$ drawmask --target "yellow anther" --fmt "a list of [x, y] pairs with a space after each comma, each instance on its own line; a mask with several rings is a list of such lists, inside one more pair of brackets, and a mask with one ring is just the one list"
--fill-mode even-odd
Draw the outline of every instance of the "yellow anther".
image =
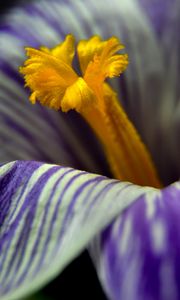
[[72, 36], [68, 35], [64, 42], [52, 49], [49, 49], [45, 47], [41, 47], [41, 50], [37, 50], [32, 48], [26, 48], [27, 56], [29, 56], [29, 59], [27, 59], [23, 67], [20, 68], [20, 72], [25, 76], [26, 87], [27, 86], [31, 89], [32, 93], [30, 97], [30, 101], [34, 104], [38, 100], [41, 104], [46, 105], [52, 108], [57, 109], [61, 109], [61, 102], [63, 98], [66, 94], [67, 89], [77, 81], [78, 77], [72, 68], [71, 65], [74, 54], [74, 40]]
[[77, 46], [77, 51], [82, 74], [80, 78], [72, 68], [72, 61], [75, 53], [74, 40], [73, 35], [68, 35], [64, 42], [52, 49], [42, 47], [38, 50], [31, 48], [26, 48], [29, 57], [20, 71], [24, 75], [26, 84], [31, 89], [32, 93], [30, 97], [30, 102], [35, 103], [37, 99], [42, 104], [55, 109], [61, 109], [65, 112], [73, 108], [81, 114], [93, 129], [101, 141], [104, 147], [107, 159], [115, 178], [132, 182], [136, 184], [153, 186], [160, 188], [161, 184], [149, 153], [145, 146], [142, 142], [136, 130], [119, 103], [116, 94], [106, 82], [105, 84], [105, 79], [109, 77], [119, 76], [126, 68], [128, 64], [128, 55], [116, 53], [124, 47], [115, 36], [103, 42], [100, 37], [94, 36], [88, 40], [80, 41]]

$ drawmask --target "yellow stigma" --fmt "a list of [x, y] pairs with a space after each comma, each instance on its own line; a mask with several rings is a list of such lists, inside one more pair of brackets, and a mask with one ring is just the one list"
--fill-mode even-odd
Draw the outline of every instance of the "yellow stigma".
[[73, 69], [72, 62], [75, 52], [74, 39], [72, 35], [67, 35], [66, 40], [51, 50], [43, 46], [39, 50], [31, 48], [26, 48], [27, 54], [30, 57], [25, 61], [24, 66], [20, 68], [20, 72], [24, 75], [26, 84], [32, 91], [30, 101], [34, 104], [37, 100], [42, 104], [58, 110], [59, 109], [65, 112], [71, 109], [74, 109], [81, 114], [93, 129], [103, 144], [107, 159], [115, 178], [141, 185], [146, 185], [161, 188], [161, 184], [149, 153], [139, 136], [135, 128], [128, 118], [117, 98], [116, 94], [109, 85], [105, 82], [106, 78], [118, 76], [125, 70], [128, 64], [128, 54], [119, 54], [118, 51], [125, 48], [115, 36], [103, 42], [99, 36], [94, 36], [88, 40], [83, 40], [78, 43], [77, 48], [77, 53], [82, 74], [81, 78]]

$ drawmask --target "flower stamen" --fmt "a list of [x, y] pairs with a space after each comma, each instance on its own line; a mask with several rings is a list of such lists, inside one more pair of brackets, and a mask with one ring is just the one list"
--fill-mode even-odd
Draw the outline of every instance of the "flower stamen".
[[42, 104], [55, 109], [61, 109], [65, 112], [71, 109], [74, 109], [79, 112], [92, 128], [103, 144], [107, 159], [115, 178], [141, 185], [147, 185], [159, 188], [161, 184], [149, 153], [132, 123], [131, 123], [119, 102], [116, 94], [105, 80], [109, 77], [119, 76], [126, 68], [128, 64], [128, 58], [127, 54], [117, 54], [118, 51], [125, 48], [115, 36], [106, 41], [102, 41], [99, 36], [94, 36], [88, 40], [84, 40], [79, 42], [77, 49], [82, 75], [80, 78], [72, 68], [72, 61], [75, 51], [73, 35], [68, 35], [64, 42], [52, 49], [42, 47], [38, 50], [31, 48], [26, 48], [29, 57], [20, 71], [25, 77], [26, 86], [30, 88], [32, 92], [30, 99], [31, 103], [35, 103], [36, 99]]

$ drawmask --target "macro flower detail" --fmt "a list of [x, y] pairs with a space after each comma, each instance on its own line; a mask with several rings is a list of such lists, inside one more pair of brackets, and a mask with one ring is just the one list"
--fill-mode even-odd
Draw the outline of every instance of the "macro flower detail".
[[27, 54], [30, 58], [25, 62], [25, 67], [21, 67], [20, 71], [25, 75], [26, 85], [30, 87], [33, 92], [30, 98], [33, 104], [38, 99], [43, 104], [55, 109], [61, 108], [64, 111], [74, 108], [79, 111], [93, 101], [93, 98], [97, 97], [98, 90], [100, 90], [105, 78], [117, 76], [127, 67], [128, 59], [126, 54], [114, 55], [118, 50], [123, 49], [123, 45], [114, 37], [105, 42], [103, 42], [97, 35], [88, 41], [81, 41], [77, 46], [79, 59], [82, 72], [82, 77], [79, 77], [74, 71], [71, 65], [75, 52], [74, 39], [72, 35], [68, 35], [64, 42], [52, 49], [42, 47], [38, 50], [31, 48], [26, 48]]
[[[179, 135], [180, 121], [179, 98], [179, 40], [180, 2], [176, 0], [163, 0], [151, 1], [137, 0], [113, 1], [101, 0], [68, 1], [56, 0], [22, 1], [7, 10], [1, 10], [0, 27], [0, 139], [1, 143], [0, 158], [1, 162], [0, 171], [0, 300], [18, 300], [37, 297], [33, 293], [39, 292], [40, 297], [46, 296], [47, 290], [51, 299], [55, 291], [61, 299], [101, 299], [94, 284], [95, 273], [90, 277], [90, 267], [81, 268], [82, 257], [81, 253], [85, 250], [86, 257], [90, 253], [99, 281], [104, 292], [102, 299], [117, 300], [180, 300], [180, 261], [179, 257], [180, 241], [180, 184]], [[123, 52], [121, 38], [130, 61], [125, 72], [118, 58]], [[118, 41], [117, 52], [110, 53], [108, 49], [102, 58], [102, 53], [107, 47], [109, 39], [113, 43]], [[67, 269], [65, 286], [63, 270], [79, 256], [75, 263], [75, 275], [71, 276], [71, 266]], [[142, 161], [142, 151], [135, 151], [139, 141], [145, 152], [146, 159]], [[19, 70], [26, 58], [24, 48], [29, 52], [27, 65], [23, 66], [20, 75]], [[24, 79], [22, 73], [29, 78], [31, 84], [24, 88]], [[147, 171], [147, 161], [153, 169], [153, 174]], [[44, 286], [53, 281], [53, 291]], [[131, 172], [136, 157], [135, 152], [140, 159]], [[29, 95], [32, 102], [38, 102], [34, 106], [28, 99]], [[25, 74], [26, 66], [30, 70]]]
[[31, 57], [25, 61], [24, 67], [20, 67], [20, 71], [25, 77], [26, 84], [32, 91], [30, 101], [34, 104], [37, 98], [40, 103], [56, 109], [61, 109], [65, 112], [71, 109], [74, 109], [81, 114], [94, 130], [104, 146], [107, 158], [115, 178], [126, 181], [130, 181], [137, 184], [161, 187], [155, 168], [148, 152], [131, 122], [128, 119], [122, 107], [118, 102], [116, 94], [108, 84], [104, 82], [106, 78], [110, 77], [118, 76], [125, 70], [128, 64], [128, 58], [127, 54], [118, 54], [116, 53], [124, 47], [115, 36], [103, 42], [100, 37], [94, 36], [88, 40], [80, 41], [77, 46], [77, 50], [82, 74], [83, 77], [79, 77], [72, 67], [72, 60], [75, 53], [74, 46], [74, 39], [72, 35], [68, 35], [64, 42], [54, 48], [49, 50], [43, 47], [39, 50], [27, 48], [27, 55]]

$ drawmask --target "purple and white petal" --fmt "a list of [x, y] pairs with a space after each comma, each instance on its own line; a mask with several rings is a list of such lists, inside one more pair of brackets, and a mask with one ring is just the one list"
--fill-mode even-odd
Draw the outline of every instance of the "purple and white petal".
[[111, 300], [119, 300], [121, 299], [132, 300], [136, 299], [141, 300], [150, 300], [154, 299], [161, 300], [176, 300], [180, 299], [180, 261], [179, 257], [180, 249], [180, 183], [176, 183], [163, 190], [156, 193], [147, 193], [125, 210], [94, 242], [91, 248], [92, 252], [100, 279], [107, 294]]
[[149, 188], [143, 188], [127, 183], [122, 183], [116, 180], [112, 180], [105, 177], [84, 172], [69, 168], [35, 162], [27, 162], [20, 161], [2, 165], [0, 171], [0, 184], [1, 188], [0, 203], [0, 220], [1, 224], [0, 241], [0, 297], [2, 300], [9, 299], [19, 299], [27, 294], [31, 293], [45, 284], [61, 272], [70, 261], [74, 258], [87, 246], [94, 236], [104, 228], [128, 206], [148, 193], [149, 195], [158, 193], [155, 189]]

